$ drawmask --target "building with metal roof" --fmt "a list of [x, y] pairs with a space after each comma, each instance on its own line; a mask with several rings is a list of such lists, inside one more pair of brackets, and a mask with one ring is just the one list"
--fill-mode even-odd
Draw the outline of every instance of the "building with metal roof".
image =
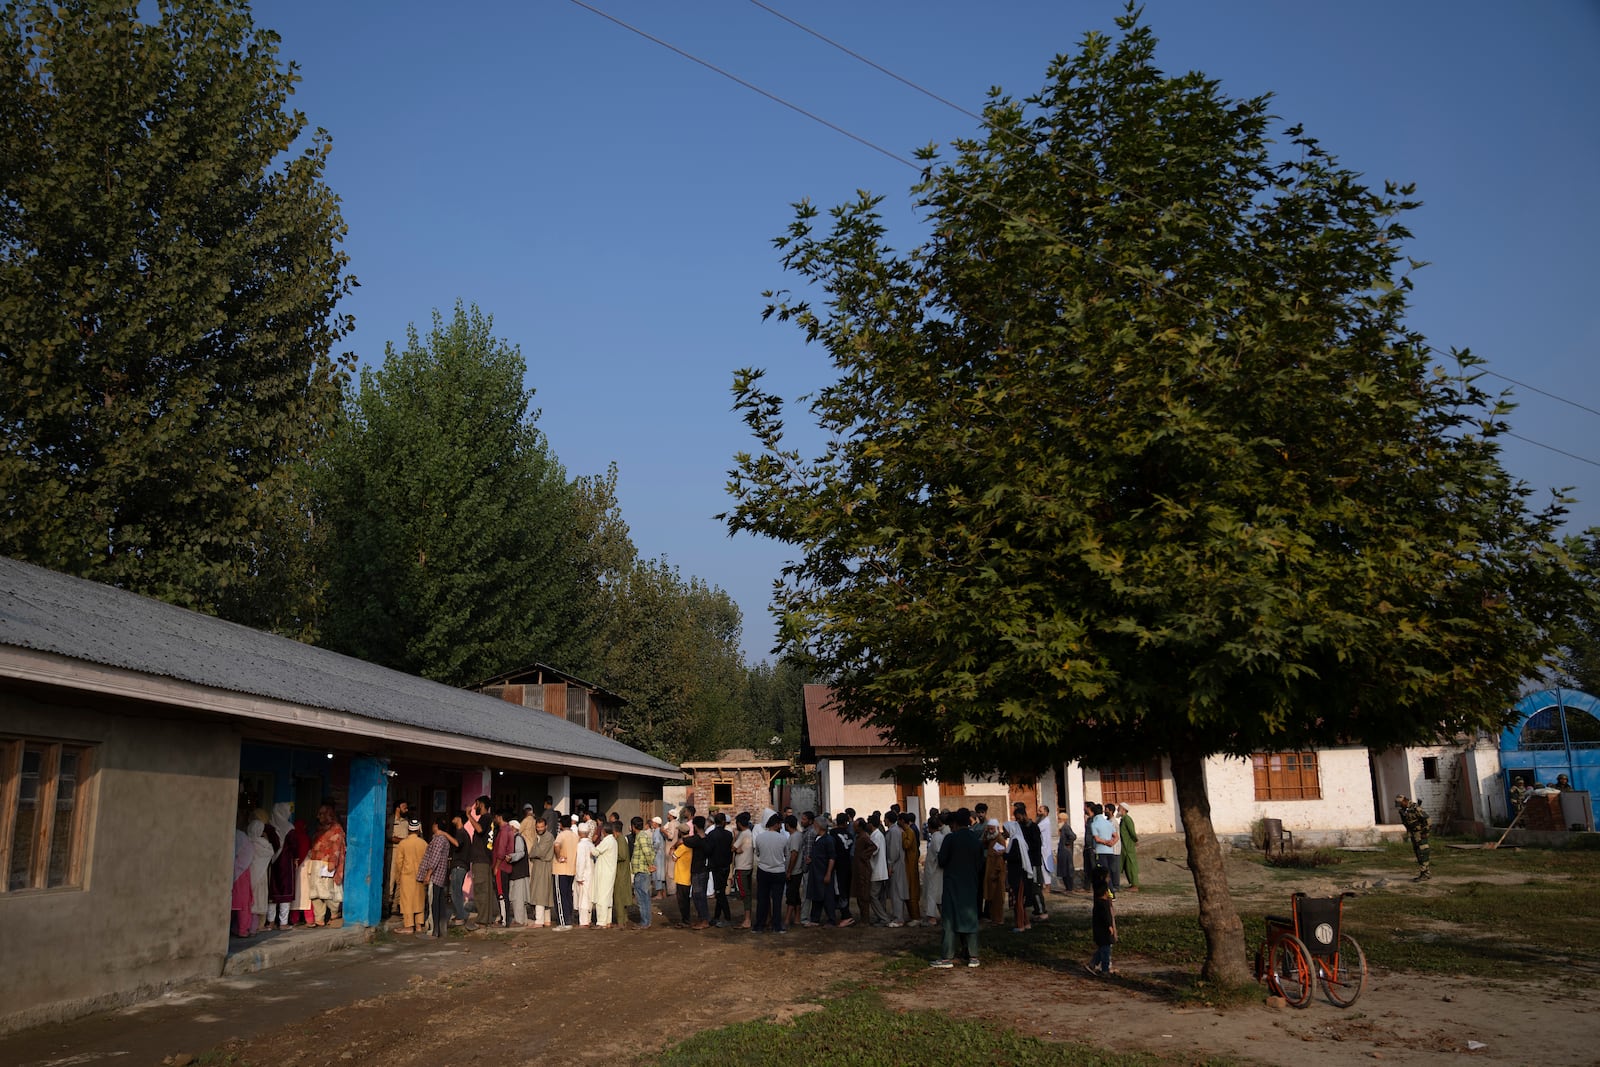
[[[287, 804], [303, 819], [331, 800], [348, 833], [343, 915], [351, 924], [376, 925], [383, 915], [391, 812], [402, 798], [425, 820], [447, 817], [485, 795], [497, 810], [552, 803], [568, 814], [576, 803], [629, 816], [659, 811], [662, 781], [682, 778], [682, 770], [567, 717], [565, 698], [558, 714], [422, 679], [117, 589], [0, 558], [0, 901], [0, 939], [9, 965], [0, 979], [0, 1030], [70, 1015], [220, 972], [230, 949], [228, 924], [234, 838], [242, 813]], [[554, 680], [589, 693], [600, 688], [564, 675]], [[93, 945], [92, 962], [76, 949]]]

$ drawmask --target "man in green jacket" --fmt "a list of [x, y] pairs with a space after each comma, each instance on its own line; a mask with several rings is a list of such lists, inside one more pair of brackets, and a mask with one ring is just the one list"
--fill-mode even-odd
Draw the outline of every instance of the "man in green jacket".
[[1119, 802], [1117, 809], [1120, 816], [1119, 831], [1121, 846], [1121, 867], [1123, 879], [1129, 891], [1139, 891], [1139, 875], [1137, 851], [1138, 834], [1128, 806]]

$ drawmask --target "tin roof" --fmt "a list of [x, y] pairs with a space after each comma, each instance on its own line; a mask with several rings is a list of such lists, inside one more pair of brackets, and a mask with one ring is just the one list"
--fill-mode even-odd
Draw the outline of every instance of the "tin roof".
[[824, 684], [806, 684], [803, 691], [804, 707], [806, 719], [806, 740], [810, 749], [820, 751], [846, 749], [850, 750], [881, 749], [886, 754], [905, 752], [910, 750], [890, 743], [876, 726], [864, 721], [845, 721], [833, 701], [832, 687]]
[[144, 596], [0, 557], [0, 649], [10, 646], [216, 689], [525, 749], [530, 759], [570, 757], [615, 763], [651, 777], [681, 777], [680, 768], [558, 716], [534, 712], [490, 696], [456, 688], [174, 606]]

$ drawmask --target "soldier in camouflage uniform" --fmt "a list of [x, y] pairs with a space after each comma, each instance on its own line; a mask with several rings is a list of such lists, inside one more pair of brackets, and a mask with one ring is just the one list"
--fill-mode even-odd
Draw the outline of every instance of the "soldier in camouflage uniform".
[[1431, 852], [1429, 841], [1430, 822], [1427, 814], [1420, 805], [1410, 800], [1403, 795], [1396, 795], [1396, 801], [1402, 823], [1408, 832], [1420, 870], [1414, 881], [1423, 881], [1431, 878], [1430, 868]]

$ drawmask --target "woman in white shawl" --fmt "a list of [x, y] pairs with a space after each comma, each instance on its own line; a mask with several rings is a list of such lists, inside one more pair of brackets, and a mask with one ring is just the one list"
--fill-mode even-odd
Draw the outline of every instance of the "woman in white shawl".
[[257, 808], [245, 830], [252, 847], [250, 866], [250, 881], [252, 893], [252, 919], [251, 932], [255, 933], [264, 928], [269, 910], [268, 889], [268, 872], [277, 851], [264, 835], [267, 816], [265, 811]]
[[929, 833], [923, 874], [921, 910], [924, 917], [933, 925], [940, 921], [940, 906], [943, 890], [943, 870], [938, 861], [940, 847], [949, 832], [938, 815], [931, 816], [926, 827]]
[[596, 909], [596, 927], [604, 929], [613, 927], [613, 909], [618, 861], [617, 839], [605, 823], [599, 823], [602, 835], [594, 849], [592, 883]]

